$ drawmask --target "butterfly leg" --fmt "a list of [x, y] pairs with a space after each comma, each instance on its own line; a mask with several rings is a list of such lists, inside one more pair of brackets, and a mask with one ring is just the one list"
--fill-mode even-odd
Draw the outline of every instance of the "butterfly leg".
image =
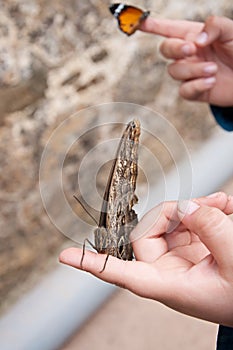
[[107, 254], [107, 256], [105, 260], [104, 265], [101, 271], [99, 272], [102, 273], [104, 271], [109, 257], [110, 255], [111, 254]]
[[123, 260], [133, 260], [133, 252], [132, 245], [129, 239], [129, 235], [131, 230], [131, 227], [129, 231], [129, 228], [125, 227], [124, 235], [122, 235], [119, 239], [117, 249], [117, 257]]
[[83, 246], [83, 248], [81, 260], [80, 265], [82, 270], [83, 268], [83, 263], [85, 252], [85, 245], [87, 241], [91, 246], [93, 249], [97, 250], [95, 246], [90, 240], [86, 238], [84, 241]]
[[[83, 268], [83, 262], [85, 253], [86, 243], [87, 241], [90, 244], [93, 249], [97, 250], [97, 249], [93, 243], [88, 239], [86, 238], [84, 241], [83, 245], [83, 249], [80, 265], [82, 270]], [[107, 254], [107, 256], [105, 260], [104, 265], [101, 271], [99, 272], [102, 273], [105, 269], [106, 265], [110, 254]]]

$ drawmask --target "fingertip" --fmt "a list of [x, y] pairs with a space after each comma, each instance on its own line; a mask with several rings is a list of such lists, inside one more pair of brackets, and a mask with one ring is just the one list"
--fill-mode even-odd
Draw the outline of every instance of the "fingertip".
[[73, 247], [63, 250], [59, 255], [59, 262], [64, 264], [79, 268], [82, 254], [82, 249]]
[[194, 201], [202, 206], [203, 205], [205, 205], [211, 207], [215, 207], [219, 209], [225, 213], [225, 214], [229, 215], [233, 213], [233, 196], [231, 195], [229, 195], [222, 191], [217, 191], [219, 192], [212, 193], [206, 196], [195, 198]]
[[195, 41], [197, 45], [201, 46], [205, 46], [208, 42], [208, 38], [209, 38], [207, 33], [204, 30], [203, 32], [199, 33], [196, 38], [196, 41]]
[[206, 88], [212, 88], [216, 82], [216, 78], [215, 76], [211, 76], [211, 77], [204, 78], [204, 81], [203, 81]]
[[203, 73], [207, 76], [212, 76], [212, 75], [217, 73], [218, 69], [218, 66], [214, 63], [207, 63], [203, 68]]
[[[59, 261], [62, 263], [73, 267], [79, 269], [89, 272], [98, 277], [101, 277], [101, 273], [105, 264], [107, 256], [106, 254], [99, 254], [92, 251], [90, 251], [86, 249], [84, 255], [83, 254], [83, 250], [79, 248], [76, 248], [72, 247], [62, 251], [59, 256]], [[107, 264], [108, 264], [110, 260], [110, 255]]]
[[190, 56], [191, 54], [191, 49], [189, 44], [184, 44], [181, 49], [185, 57], [186, 56]]
[[147, 17], [145, 20], [144, 19], [140, 25], [139, 30], [143, 31], [144, 32], [150, 33], [157, 34], [157, 20], [155, 18], [151, 17]]
[[231, 40], [232, 34], [232, 21], [230, 18], [213, 15], [207, 18], [205, 22], [203, 30], [198, 34], [195, 41], [198, 46], [204, 47], [212, 43], [217, 40], [224, 42], [225, 41]]
[[232, 195], [228, 195], [227, 200], [227, 202], [224, 212], [229, 215], [233, 214], [233, 197]]
[[189, 43], [185, 43], [181, 48], [182, 54], [183, 52], [184, 57], [188, 57], [194, 55], [196, 52], [196, 48], [194, 44], [190, 42]]
[[198, 198], [196, 200], [198, 203], [210, 206], [215, 206], [221, 210], [224, 210], [225, 207], [228, 199], [228, 195], [225, 192], [219, 191], [218, 192], [212, 193], [206, 196]]
[[182, 97], [188, 100], [193, 101], [197, 100], [198, 101], [202, 101], [206, 98], [206, 94], [205, 96], [204, 93], [213, 88], [216, 83], [216, 77], [214, 76], [210, 76], [210, 77], [194, 79], [195, 80], [185, 81], [185, 82], [181, 84], [179, 92]]

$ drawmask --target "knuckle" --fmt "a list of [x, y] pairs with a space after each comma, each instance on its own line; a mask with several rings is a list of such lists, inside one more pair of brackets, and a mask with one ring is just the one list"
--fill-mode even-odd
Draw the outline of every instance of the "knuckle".
[[200, 81], [198, 79], [194, 79], [196, 80], [193, 80], [192, 87], [191, 85], [193, 93], [195, 96], [200, 94], [201, 90]]
[[168, 65], [167, 69], [170, 76], [174, 79], [176, 78], [175, 69], [175, 63], [172, 63]]
[[212, 15], [208, 16], [205, 22], [207, 25], [213, 25], [218, 21], [218, 17], [215, 15]]
[[231, 196], [227, 196], [227, 201], [226, 205], [224, 209], [224, 212], [228, 215], [232, 215], [233, 213], [233, 196], [229, 195]]
[[220, 192], [219, 190], [218, 195], [219, 197], [223, 196], [221, 197], [226, 197], [227, 196], [225, 192], [221, 191]]
[[82, 270], [89, 272], [92, 272], [95, 268], [97, 261], [97, 253], [94, 253], [94, 255], [88, 253], [91, 253], [86, 251], [84, 257], [83, 256], [82, 266]]
[[179, 89], [179, 93], [181, 97], [186, 98], [187, 98], [187, 96], [184, 86], [184, 84], [182, 84]]
[[188, 100], [194, 100], [195, 98], [194, 93], [191, 91], [190, 90], [187, 86], [186, 82], [182, 83], [184, 84], [181, 84], [179, 91], [180, 96]]
[[228, 201], [228, 196], [225, 192], [221, 191], [218, 192], [218, 196], [217, 198], [220, 204], [218, 205], [220, 205], [220, 209], [223, 210], [225, 209]]
[[188, 68], [187, 70], [187, 65], [186, 65], [184, 60], [178, 59], [172, 63], [168, 65], [168, 72], [173, 79], [180, 81], [185, 80], [189, 75]]
[[222, 227], [225, 217], [221, 212], [220, 210], [214, 207], [215, 208], [208, 208], [208, 212], [204, 212], [200, 213], [198, 218], [197, 219], [197, 225], [202, 233], [203, 234], [207, 237], [212, 236], [213, 232], [215, 232]]
[[165, 40], [160, 44], [159, 48], [159, 52], [160, 51], [162, 55], [166, 57], [167, 47], [167, 41]]
[[189, 100], [195, 100], [199, 99], [200, 95], [202, 94], [202, 90], [200, 88], [199, 80], [195, 79], [194, 80], [186, 82], [183, 84], [182, 84], [180, 88], [180, 92], [181, 96]]
[[206, 214], [207, 213], [202, 213], [201, 217], [202, 221], [206, 221], [207, 218], [209, 223], [210, 221], [213, 224], [217, 223], [219, 219], [218, 215], [220, 210], [215, 207], [211, 207], [209, 208], [208, 209], [208, 213]]
[[126, 289], [127, 289], [127, 282], [126, 284], [127, 278], [127, 270], [128, 264], [131, 262], [126, 260], [127, 261], [122, 261], [122, 264], [120, 264], [120, 270], [119, 277], [117, 281], [115, 281], [115, 285], [121, 288]]

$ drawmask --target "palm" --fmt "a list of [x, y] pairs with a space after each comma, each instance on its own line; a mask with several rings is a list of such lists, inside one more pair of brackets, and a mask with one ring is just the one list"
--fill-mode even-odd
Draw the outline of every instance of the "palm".
[[165, 233], [157, 237], [151, 238], [144, 238], [149, 241], [145, 244], [150, 247], [148, 252], [146, 249], [139, 256], [139, 260], [151, 263], [154, 267], [160, 271], [160, 273], [183, 273], [188, 271], [195, 265], [197, 266], [204, 258], [210, 254], [208, 250], [205, 246], [200, 240], [197, 235], [187, 230], [181, 223], [175, 230], [170, 233]]
[[[215, 314], [211, 310], [211, 306], [214, 301], [218, 299], [220, 295], [224, 294], [223, 286], [219, 282], [219, 274], [213, 257], [205, 246], [194, 233], [191, 233], [180, 225], [178, 230], [172, 232], [153, 239], [149, 238], [150, 244], [153, 248], [154, 252], [149, 255], [145, 252], [145, 256], [146, 262], [140, 261], [136, 262], [137, 266], [138, 278], [145, 283], [136, 286], [132, 291], [139, 295], [157, 300], [178, 311], [197, 317], [206, 319], [205, 313], [208, 311], [210, 321], [215, 321]], [[198, 308], [195, 306], [199, 304]]]

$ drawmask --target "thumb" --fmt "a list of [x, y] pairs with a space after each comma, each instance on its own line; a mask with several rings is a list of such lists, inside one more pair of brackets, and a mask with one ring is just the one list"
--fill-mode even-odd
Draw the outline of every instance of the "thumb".
[[198, 46], [204, 47], [216, 41], [224, 42], [232, 39], [232, 22], [229, 18], [216, 16], [209, 16], [206, 21], [203, 29], [201, 33], [198, 34], [195, 41]]
[[181, 201], [178, 205], [178, 214], [183, 224], [190, 230], [199, 236], [200, 240], [204, 243], [215, 259], [220, 269], [224, 269], [226, 271], [233, 270], [233, 223], [229, 217], [216, 207], [202, 206], [192, 201]]

